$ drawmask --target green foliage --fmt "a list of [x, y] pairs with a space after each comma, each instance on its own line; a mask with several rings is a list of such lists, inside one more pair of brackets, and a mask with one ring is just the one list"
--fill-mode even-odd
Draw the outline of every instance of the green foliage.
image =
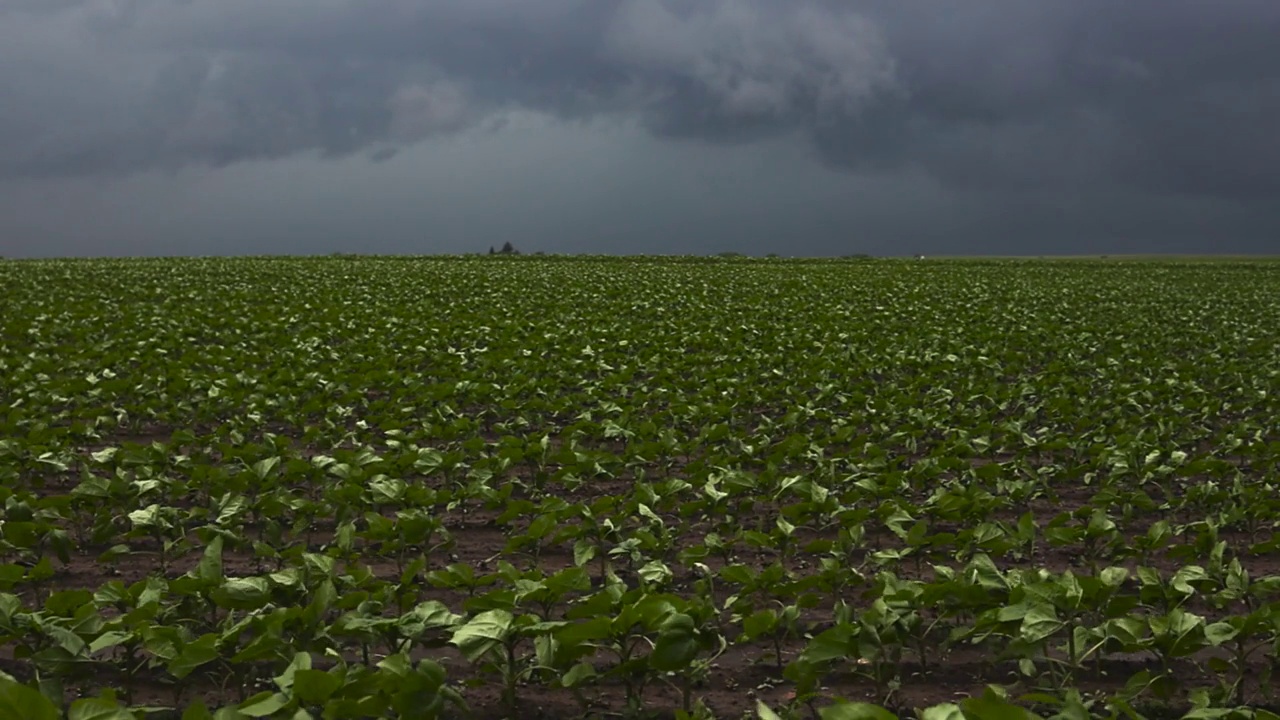
[[[758, 692], [760, 718], [999, 720], [1165, 717], [1274, 720], [1276, 654], [1280, 651], [1280, 493], [1280, 353], [1280, 266], [1266, 263], [998, 262], [521, 257], [341, 258], [55, 261], [0, 263], [0, 638], [23, 678], [0, 678], [0, 718], [421, 718], [465, 716], [470, 698], [501, 697], [486, 713], [519, 717], [535, 694], [571, 697], [585, 715], [711, 717], [723, 692]], [[916, 709], [909, 690], [932, 687], [959, 656], [983, 692]], [[770, 678], [752, 690], [737, 685], [739, 675]]]

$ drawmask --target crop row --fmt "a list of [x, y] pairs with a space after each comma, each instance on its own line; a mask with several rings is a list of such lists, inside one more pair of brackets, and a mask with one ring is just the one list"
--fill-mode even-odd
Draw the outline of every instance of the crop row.
[[1280, 273], [1274, 264], [658, 262], [460, 259], [196, 260], [0, 263], [0, 392], [0, 656], [0, 701], [30, 717], [304, 717], [609, 716], [890, 718], [895, 713], [933, 720], [1176, 716], [1273, 720], [1280, 638]]

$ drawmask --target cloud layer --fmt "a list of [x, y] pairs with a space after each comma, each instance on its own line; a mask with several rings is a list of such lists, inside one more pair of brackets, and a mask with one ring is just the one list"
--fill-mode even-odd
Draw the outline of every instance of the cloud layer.
[[859, 172], [919, 171], [959, 191], [1120, 188], [1256, 202], [1280, 189], [1280, 42], [1280, 4], [1270, 0], [981, 0], [943, 4], [874, 0], [164, 0], [0, 0], [0, 177], [113, 175], [315, 153], [329, 157], [365, 153], [377, 161], [424, 139], [500, 121], [514, 110], [533, 110], [570, 122], [594, 117], [638, 121], [656, 137], [726, 144], [797, 135], [830, 167]]

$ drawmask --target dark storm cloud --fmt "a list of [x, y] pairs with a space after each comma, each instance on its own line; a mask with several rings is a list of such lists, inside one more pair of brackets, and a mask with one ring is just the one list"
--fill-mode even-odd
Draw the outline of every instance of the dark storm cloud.
[[943, 177], [965, 172], [1023, 181], [1064, 174], [1085, 185], [1108, 179], [1156, 191], [1234, 197], [1274, 192], [1280, 179], [1275, 163], [1280, 146], [1266, 130], [1280, 120], [1275, 83], [1280, 77], [1280, 48], [1273, 40], [1280, 31], [1280, 4], [1245, 0], [1218, 3], [1080, 0], [1070, 3], [972, 3], [988, 11], [967, 13], [981, 26], [948, 27], [946, 18], [936, 16], [932, 23], [900, 15], [889, 22], [904, 82], [913, 89], [912, 99], [897, 115], [913, 133], [897, 145], [902, 153], [925, 161]]
[[1256, 199], [1280, 189], [1280, 144], [1272, 136], [1280, 116], [1280, 4], [1270, 0], [973, 0], [962, 3], [919, 3], [894, 0], [275, 0], [0, 0], [0, 173], [12, 176], [118, 173], [199, 163], [212, 165], [314, 152], [336, 156], [359, 152], [384, 161], [414, 142], [489, 121], [514, 108], [535, 109], [568, 120], [610, 115], [638, 119], [656, 136], [735, 144], [786, 133], [805, 137], [823, 163], [855, 172], [922, 171], [959, 190], [1094, 188], [1111, 184], [1166, 194]]

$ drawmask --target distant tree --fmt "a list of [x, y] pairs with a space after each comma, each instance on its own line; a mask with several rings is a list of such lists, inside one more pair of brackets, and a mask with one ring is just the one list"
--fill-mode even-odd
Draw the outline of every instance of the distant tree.
[[489, 248], [488, 254], [491, 255], [495, 254], [495, 248], [491, 245]]
[[516, 255], [520, 254], [518, 250], [512, 245], [510, 241], [506, 241], [499, 252], [500, 254], [509, 255]]

